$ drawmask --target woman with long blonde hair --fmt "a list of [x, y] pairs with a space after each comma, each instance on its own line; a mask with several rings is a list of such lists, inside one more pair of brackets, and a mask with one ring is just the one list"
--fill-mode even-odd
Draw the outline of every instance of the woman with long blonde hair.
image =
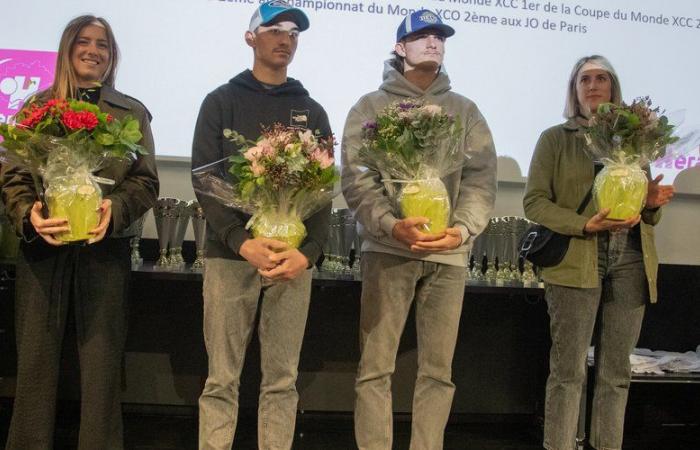
[[85, 243], [66, 245], [56, 235], [71, 229], [67, 219], [59, 218], [44, 219], [39, 195], [29, 172], [20, 166], [5, 163], [0, 171], [1, 194], [9, 216], [22, 240], [17, 260], [15, 312], [18, 361], [15, 399], [6, 450], [44, 450], [52, 448], [59, 370], [64, 341], [75, 336], [79, 356], [81, 403], [81, 416], [78, 448], [82, 450], [123, 449], [120, 391], [121, 364], [126, 333], [127, 299], [130, 276], [129, 239], [134, 234], [131, 225], [154, 205], [159, 187], [155, 163], [149, 113], [141, 103], [115, 89], [114, 84], [119, 52], [111, 27], [105, 19], [89, 15], [74, 18], [65, 28], [59, 46], [55, 78], [51, 88], [39, 94], [35, 101], [42, 103], [54, 98], [84, 100], [98, 105], [101, 110], [120, 120], [128, 115], [138, 120], [143, 137], [140, 142], [149, 154], [139, 156], [132, 162], [114, 161], [98, 171], [97, 176], [114, 180], [114, 185], [103, 185], [99, 225], [89, 232], [92, 237]]

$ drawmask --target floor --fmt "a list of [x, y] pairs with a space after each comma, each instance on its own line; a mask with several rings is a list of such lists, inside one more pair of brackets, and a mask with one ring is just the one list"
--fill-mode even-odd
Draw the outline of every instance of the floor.
[[[125, 448], [129, 450], [191, 450], [197, 447], [197, 420], [193, 412], [168, 414], [130, 411], [128, 406], [124, 415]], [[444, 450], [541, 450], [541, 427], [532, 421], [477, 423], [457, 417], [446, 429]], [[355, 448], [352, 427], [352, 416], [345, 414], [305, 414], [298, 417], [296, 435], [293, 448], [297, 450], [342, 450]], [[626, 433], [624, 450], [700, 450], [700, 429], [696, 426], [655, 426], [629, 426]], [[64, 405], [59, 410], [57, 418], [55, 450], [70, 450], [76, 447], [78, 428], [78, 416], [77, 405]], [[256, 449], [256, 426], [253, 414], [244, 414], [238, 427], [234, 449]], [[394, 432], [395, 436], [394, 449], [407, 449], [410, 436], [410, 425], [406, 417], [397, 417]], [[5, 440], [11, 414], [11, 406], [7, 400], [0, 403], [0, 445]]]

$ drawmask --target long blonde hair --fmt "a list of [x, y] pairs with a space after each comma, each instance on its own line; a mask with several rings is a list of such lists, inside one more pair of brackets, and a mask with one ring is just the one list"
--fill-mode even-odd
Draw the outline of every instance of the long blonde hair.
[[64, 30], [59, 44], [54, 82], [50, 90], [51, 97], [64, 99], [77, 97], [77, 77], [71, 61], [71, 54], [74, 45], [84, 27], [90, 25], [96, 25], [104, 27], [107, 38], [109, 53], [109, 64], [100, 83], [114, 87], [114, 85], [119, 58], [119, 50], [111, 27], [107, 21], [103, 18], [92, 15], [82, 15], [71, 20], [67, 25]]

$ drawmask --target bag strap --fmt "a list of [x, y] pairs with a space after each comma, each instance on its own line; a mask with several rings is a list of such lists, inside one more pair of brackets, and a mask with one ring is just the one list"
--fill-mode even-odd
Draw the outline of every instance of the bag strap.
[[[588, 191], [582, 202], [577, 210], [577, 214], [581, 215], [586, 208], [592, 197], [593, 185]], [[603, 167], [603, 165], [596, 163], [594, 166], [594, 179]]]

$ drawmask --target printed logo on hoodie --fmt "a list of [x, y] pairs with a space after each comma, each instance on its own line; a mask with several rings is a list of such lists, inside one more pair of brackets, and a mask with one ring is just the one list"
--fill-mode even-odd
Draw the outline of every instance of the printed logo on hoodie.
[[290, 126], [295, 127], [307, 129], [308, 127], [308, 117], [311, 110], [291, 110], [290, 117]]

